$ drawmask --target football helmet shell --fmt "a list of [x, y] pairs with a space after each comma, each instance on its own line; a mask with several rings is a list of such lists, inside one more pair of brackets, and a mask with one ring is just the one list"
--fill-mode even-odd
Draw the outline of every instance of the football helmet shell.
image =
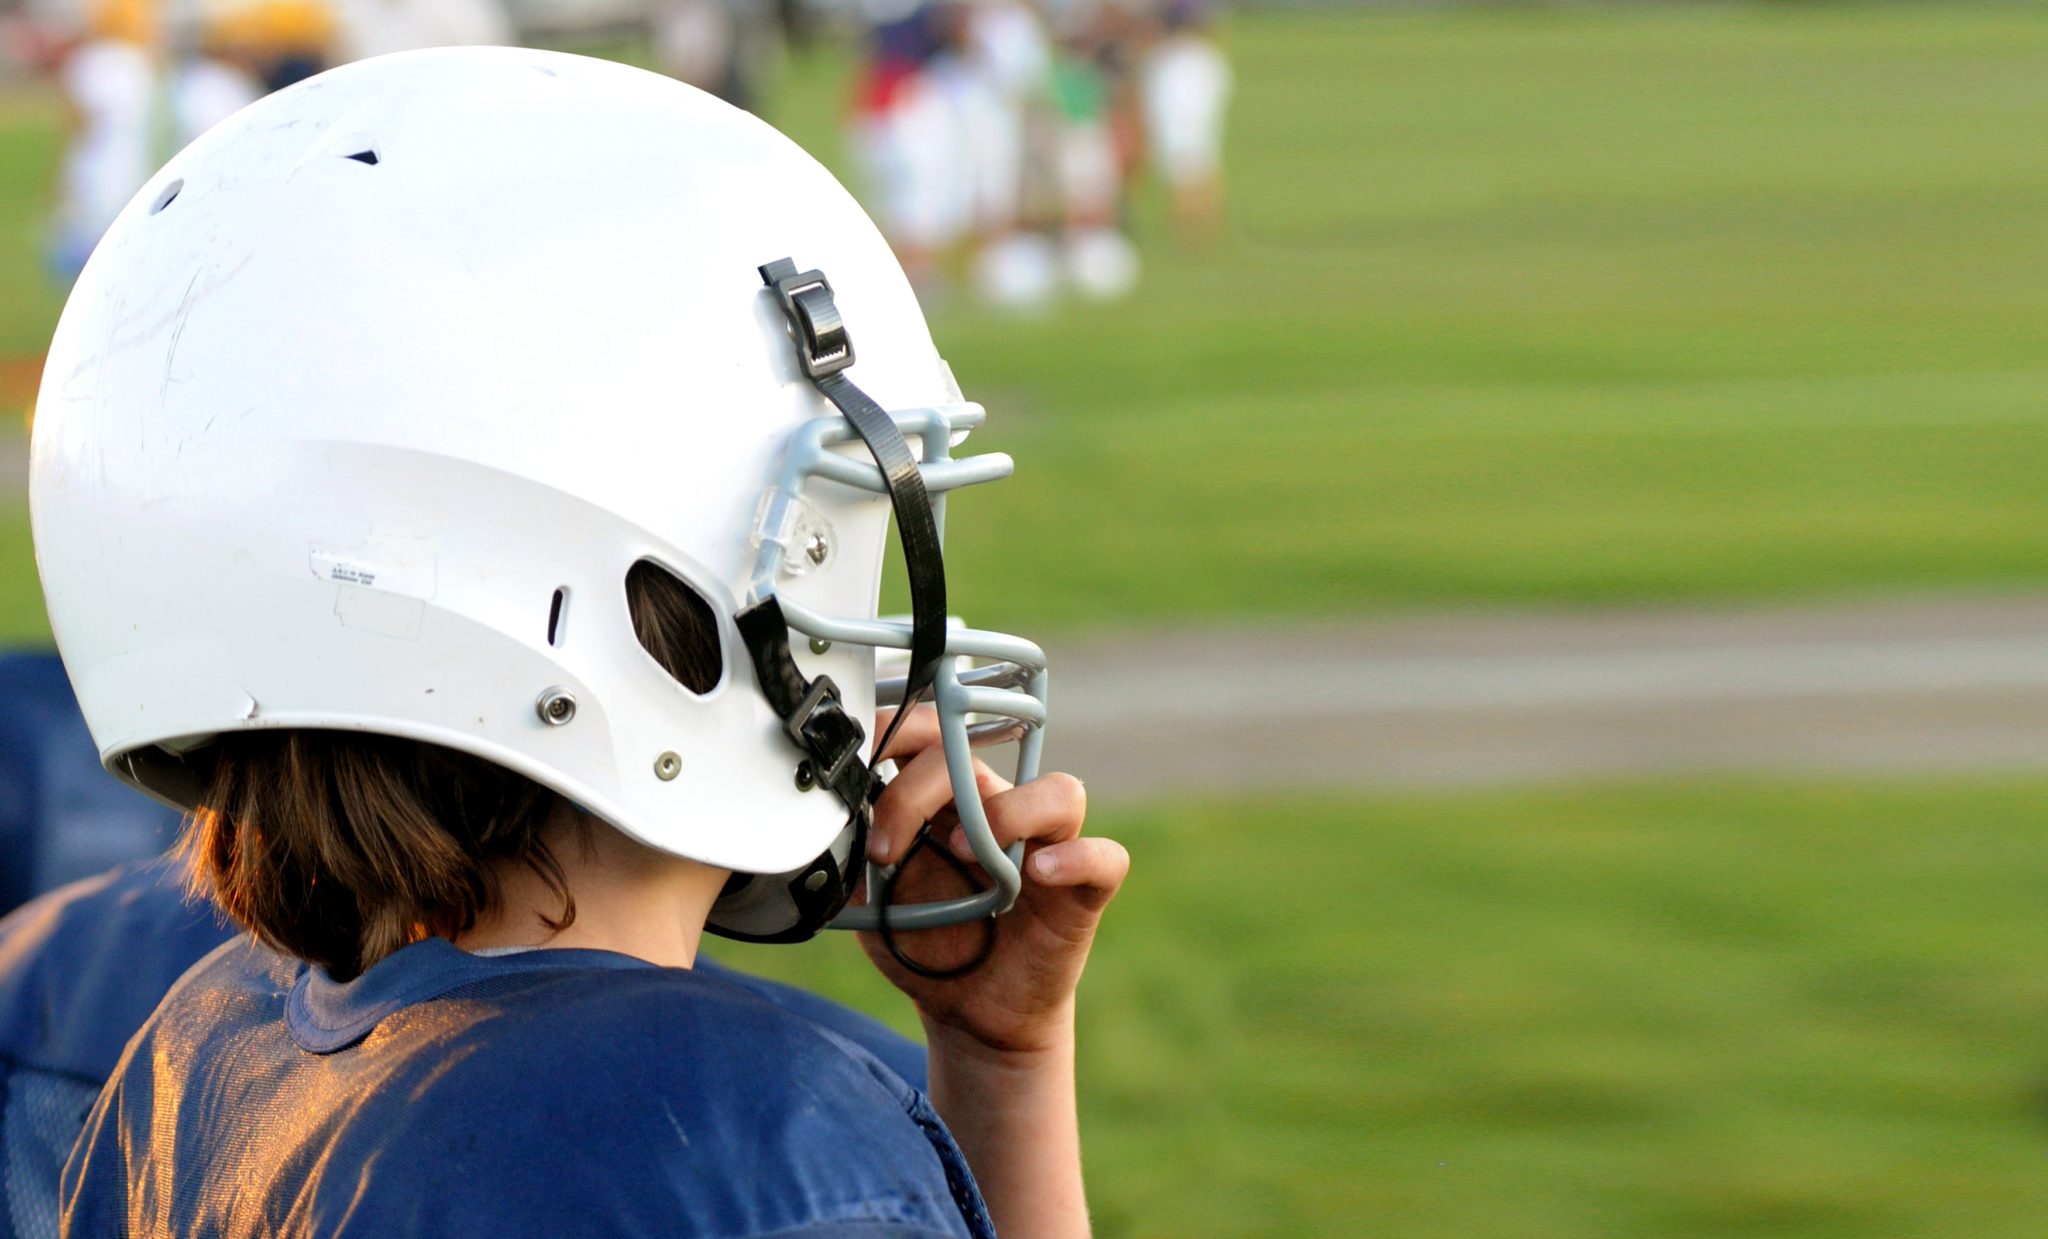
[[[107, 768], [156, 797], [189, 807], [200, 790], [204, 746], [222, 733], [261, 728], [358, 729], [445, 745], [523, 773], [651, 847], [743, 874], [800, 875], [821, 855], [856, 869], [847, 807], [801, 782], [797, 750], [760, 690], [732, 616], [773, 595], [800, 636], [791, 649], [805, 677], [830, 676], [853, 719], [873, 715], [876, 648], [909, 646], [910, 627], [875, 618], [889, 509], [881, 473], [801, 369], [786, 321], [755, 268], [786, 255], [827, 271], [860, 355], [853, 375], [916, 447], [935, 510], [952, 489], [1008, 474], [1007, 457], [951, 458], [982, 412], [961, 400], [898, 263], [861, 209], [823, 167], [762, 121], [670, 79], [601, 60], [517, 49], [443, 48], [358, 61], [261, 100], [197, 140], [151, 179], [87, 261], [53, 338], [33, 429], [31, 503], [37, 554], [54, 632]], [[967, 750], [974, 739], [1025, 737], [1020, 778], [1034, 774], [1045, 692], [1044, 656], [1020, 639], [954, 629], [936, 690], [961, 814], [997, 886], [983, 898], [893, 913], [891, 924], [943, 923], [1008, 907], [1019, 878], [986, 827]], [[685, 580], [717, 613], [725, 672], [699, 694], [670, 679], [634, 638], [623, 581], [645, 559]], [[773, 936], [795, 914], [779, 884], [756, 882], [713, 921], [744, 936]]]

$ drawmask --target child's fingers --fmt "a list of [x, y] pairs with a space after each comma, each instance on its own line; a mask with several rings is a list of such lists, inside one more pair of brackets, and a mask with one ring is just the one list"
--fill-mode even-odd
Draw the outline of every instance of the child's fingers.
[[901, 763], [897, 773], [876, 801], [869, 839], [869, 857], [879, 863], [886, 863], [900, 853], [905, 843], [928, 820], [952, 800], [952, 790], [942, 748], [933, 746], [916, 752], [909, 760]]
[[[954, 800], [954, 792], [943, 748], [935, 745], [922, 750], [903, 765], [877, 801], [869, 841], [869, 857], [879, 863], [887, 863], [902, 852], [921, 827]], [[975, 764], [978, 792], [985, 800], [1005, 794], [1010, 785], [977, 759]]]
[[[1079, 835], [1086, 815], [1086, 793], [1081, 781], [1068, 774], [1054, 771], [985, 799], [985, 806], [992, 833], [1003, 847], [1022, 839], [1053, 843]], [[971, 855], [962, 829], [956, 828], [947, 841], [953, 851], [964, 859]]]
[[1080, 780], [1063, 772], [1051, 772], [989, 799], [986, 806], [992, 831], [1004, 846], [1019, 840], [1054, 842], [1079, 836], [1086, 814], [1086, 791]]
[[[889, 759], [901, 760], [928, 748], [937, 746], [941, 740], [936, 708], [927, 704], [915, 708], [891, 739], [886, 749], [875, 758], [876, 762]], [[897, 711], [893, 708], [877, 712], [874, 735], [879, 738], [886, 733]]]
[[1128, 874], [1130, 863], [1128, 851], [1117, 841], [1101, 837], [1079, 837], [1042, 847], [1029, 858], [1026, 869], [1028, 879], [1042, 886], [1073, 889], [1086, 907], [1099, 908], [1114, 896]]

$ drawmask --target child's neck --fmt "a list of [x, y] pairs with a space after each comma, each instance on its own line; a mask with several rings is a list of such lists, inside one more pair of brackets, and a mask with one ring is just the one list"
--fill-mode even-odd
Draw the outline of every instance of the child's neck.
[[560, 931], [550, 930], [541, 918], [560, 919], [564, 901], [532, 868], [517, 862], [500, 862], [497, 873], [500, 905], [454, 942], [466, 950], [517, 947], [584, 948], [618, 951], [662, 966], [693, 967], [706, 918], [728, 875], [723, 871], [660, 852], [637, 843], [611, 827], [587, 819], [587, 830], [579, 831], [569, 810], [543, 831], [575, 904], [573, 921]]

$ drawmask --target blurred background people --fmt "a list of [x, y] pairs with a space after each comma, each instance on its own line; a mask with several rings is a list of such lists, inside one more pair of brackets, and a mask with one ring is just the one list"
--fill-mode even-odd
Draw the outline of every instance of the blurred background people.
[[67, 283], [115, 212], [169, 153], [258, 96], [348, 60], [435, 45], [541, 43], [625, 48], [665, 72], [749, 109], [760, 109], [789, 48], [832, 29], [860, 48], [845, 133], [860, 192], [915, 281], [930, 294], [963, 287], [982, 303], [1009, 311], [1045, 311], [1064, 294], [1099, 300], [1127, 295], [1140, 275], [1133, 196], [1148, 191], [1148, 167], [1166, 189], [1177, 234], [1192, 245], [1213, 240], [1221, 228], [1221, 129], [1231, 82], [1207, 0], [856, 0], [852, 7], [806, 0], [192, 0], [40, 0], [9, 28], [8, 47], [59, 79], [75, 117], [49, 229], [49, 269]]
[[650, 43], [654, 64], [666, 73], [746, 109], [757, 110], [761, 107], [761, 82], [782, 45], [785, 11], [764, 0], [652, 0], [649, 13]]
[[[877, 216], [913, 276], [928, 288], [963, 274], [982, 301], [1009, 310], [1043, 310], [1063, 289], [1094, 300], [1124, 296], [1136, 284], [1139, 253], [1129, 237], [1130, 199], [1144, 141], [1136, 85], [1139, 43], [1150, 22], [1143, 14], [1098, 0], [1067, 0], [1048, 14], [1021, 0], [876, 0], [863, 11], [866, 56], [859, 75], [848, 136]], [[1220, 99], [1194, 127], [1214, 151]], [[1177, 150], [1190, 144], [1176, 133]]]
[[865, 55], [857, 75], [848, 142], [863, 173], [869, 203], [910, 278], [924, 291], [932, 291], [942, 276], [942, 264], [967, 233], [972, 213], [971, 183], [960, 172], [966, 142], [962, 122], [933, 68], [955, 38], [953, 5], [922, 0], [877, 0], [866, 9]]
[[500, 0], [92, 0], [80, 7], [49, 0], [10, 25], [9, 45], [16, 57], [56, 78], [72, 118], [57, 176], [46, 244], [46, 267], [59, 284], [74, 278], [113, 217], [168, 155], [255, 99], [347, 60], [430, 46], [513, 43], [517, 36]]

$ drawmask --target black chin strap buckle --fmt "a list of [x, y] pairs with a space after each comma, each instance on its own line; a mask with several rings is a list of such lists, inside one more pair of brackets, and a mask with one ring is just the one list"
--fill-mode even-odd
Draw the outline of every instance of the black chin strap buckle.
[[793, 742], [808, 755], [818, 782], [837, 791], [850, 773], [857, 773], [863, 785], [868, 776], [859, 759], [865, 732], [860, 723], [844, 711], [838, 688], [829, 676], [819, 675], [810, 685], [802, 699], [784, 719], [784, 731]]
[[[707, 927], [714, 933], [749, 941], [800, 942], [812, 937], [845, 907], [858, 880], [872, 818], [873, 775], [860, 755], [865, 739], [864, 727], [844, 709], [839, 689], [827, 675], [808, 681], [796, 664], [788, 642], [789, 625], [778, 601], [771, 595], [734, 613], [735, 622], [754, 666], [761, 693], [782, 723], [783, 733], [804, 756], [796, 771], [797, 787], [805, 793], [823, 786], [846, 807], [849, 838], [844, 868], [830, 848], [783, 883], [796, 920], [783, 925], [738, 927], [720, 921], [717, 907]], [[739, 895], [755, 879], [736, 875], [721, 898]]]
[[820, 270], [798, 272], [792, 260], [785, 258], [758, 268], [796, 334], [800, 364], [806, 376], [814, 381], [850, 368], [855, 358], [849, 335], [835, 302], [832, 286]]

